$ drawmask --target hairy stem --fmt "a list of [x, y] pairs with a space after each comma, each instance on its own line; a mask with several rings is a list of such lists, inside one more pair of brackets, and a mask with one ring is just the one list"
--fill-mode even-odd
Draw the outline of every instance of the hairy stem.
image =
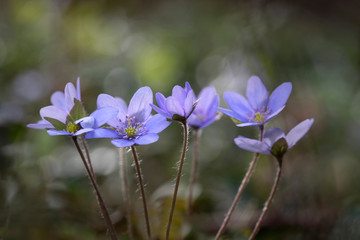
[[177, 197], [177, 194], [179, 186], [183, 166], [186, 152], [188, 139], [188, 127], [186, 121], [182, 122], [184, 130], [183, 148], [178, 169], [174, 191], [169, 217], [166, 232], [166, 240], [168, 240], [169, 239], [171, 227], [173, 216], [174, 211]]
[[[215, 239], [218, 240], [221, 236], [227, 226], [228, 222], [229, 222], [232, 215], [242, 194], [246, 186], [250, 179], [260, 154], [256, 153], [253, 158], [253, 159], [250, 163], [249, 167], [243, 179], [236, 195], [233, 201], [231, 206], [228, 211], [224, 219], [222, 224], [217, 233]], [[263, 140], [264, 128], [262, 124], [259, 128], [260, 128], [260, 136], [259, 138], [261, 142]]]
[[123, 199], [125, 203], [126, 207], [126, 213], [127, 225], [129, 237], [131, 240], [135, 239], [134, 238], [132, 230], [131, 211], [132, 208], [131, 207], [129, 195], [127, 178], [126, 171], [126, 165], [125, 148], [121, 147], [119, 149], [120, 163], [119, 161], [120, 167], [120, 174], [122, 183], [122, 187]]
[[146, 199], [144, 186], [142, 178], [142, 174], [139, 161], [138, 158], [135, 147], [133, 146], [131, 146], [131, 148], [135, 164], [136, 168], [138, 181], [141, 192], [143, 204], [145, 220], [146, 224], [147, 232], [148, 239], [151, 239], [151, 231], [149, 218], [148, 213], [147, 203]]
[[77, 138], [76, 136], [72, 137], [72, 138], [77, 149], [79, 153], [87, 172], [94, 189], [102, 215], [107, 225], [110, 236], [112, 240], [118, 240], [115, 229], [111, 221], [111, 219], [106, 207], [105, 202], [104, 202], [100, 192], [99, 189], [98, 185], [88, 165], [84, 155], [78, 143]]
[[196, 180], [197, 167], [198, 163], [199, 144], [201, 132], [201, 130], [197, 129], [195, 131], [195, 138], [194, 151], [194, 155], [192, 169], [190, 180], [189, 192], [188, 197], [187, 206], [186, 208], [187, 214], [189, 217], [191, 213], [191, 209], [193, 198], [193, 191]]
[[278, 159], [278, 168], [277, 172], [272, 188], [269, 196], [263, 208], [261, 215], [260, 215], [258, 220], [249, 239], [250, 240], [256, 239], [255, 238], [259, 230], [264, 218], [268, 211], [270, 205], [273, 199], [277, 189], [279, 182], [282, 170], [282, 159]]

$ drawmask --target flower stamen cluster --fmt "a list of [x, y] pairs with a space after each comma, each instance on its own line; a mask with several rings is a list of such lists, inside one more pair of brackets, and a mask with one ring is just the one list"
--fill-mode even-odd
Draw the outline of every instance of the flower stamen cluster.
[[[136, 139], [146, 131], [146, 127], [144, 127], [144, 123], [142, 122], [136, 122], [136, 120], [135, 116], [131, 117], [130, 118], [127, 114], [126, 116], [126, 123], [120, 127], [116, 129], [116, 132], [125, 139]], [[121, 119], [119, 119], [119, 122], [122, 123]]]

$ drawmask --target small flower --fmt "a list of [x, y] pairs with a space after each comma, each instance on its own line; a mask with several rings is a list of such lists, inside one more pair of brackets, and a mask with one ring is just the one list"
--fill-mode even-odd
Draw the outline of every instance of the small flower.
[[272, 128], [266, 131], [264, 135], [264, 139], [263, 142], [256, 140], [247, 138], [240, 136], [234, 139], [237, 146], [245, 150], [264, 154], [268, 155], [272, 155], [278, 158], [280, 158], [285, 154], [287, 150], [293, 147], [308, 131], [312, 125], [314, 121], [313, 119], [306, 119], [293, 128], [286, 136], [282, 130], [278, 128]]
[[157, 112], [167, 118], [171, 120], [181, 121], [185, 121], [191, 114], [194, 110], [197, 103], [193, 90], [192, 90], [190, 85], [187, 81], [185, 84], [185, 89], [177, 85], [172, 89], [172, 95], [167, 98], [164, 97], [164, 95], [160, 93], [156, 93], [156, 100], [159, 106], [159, 107], [156, 106], [151, 103], [151, 107]]
[[84, 137], [88, 139], [93, 138], [115, 138], [110, 142], [117, 147], [127, 147], [135, 144], [140, 145], [146, 145], [157, 141], [159, 137], [158, 133], [165, 129], [171, 122], [168, 122], [165, 117], [164, 117], [159, 114], [152, 116], [151, 113], [152, 109], [150, 105], [153, 101], [153, 95], [152, 90], [148, 87], [142, 87], [135, 93], [130, 102], [128, 108], [123, 100], [119, 98], [115, 98], [106, 94], [99, 95], [97, 102], [98, 108], [111, 106], [116, 108], [118, 111], [118, 115], [106, 122], [111, 128], [100, 128], [86, 134]]
[[235, 92], [230, 91], [224, 92], [224, 99], [231, 110], [219, 108], [220, 111], [240, 122], [241, 123], [236, 125], [240, 127], [249, 126], [262, 125], [281, 112], [283, 109], [292, 89], [292, 84], [289, 82], [284, 83], [277, 87], [269, 97], [267, 90], [261, 80], [256, 76], [254, 76], [249, 79], [247, 87], [247, 100], [241, 95]]
[[219, 113], [218, 115], [219, 98], [214, 87], [206, 87], [201, 91], [199, 95], [198, 102], [195, 109], [191, 115], [189, 117], [187, 121], [189, 126], [196, 129], [201, 128], [203, 128], [209, 125], [220, 117]]
[[52, 105], [43, 107], [40, 111], [41, 120], [34, 124], [28, 124], [26, 127], [38, 129], [48, 129], [48, 135], [67, 135], [76, 136], [93, 130], [99, 127], [105, 123], [111, 118], [117, 114], [117, 110], [109, 107], [96, 110], [90, 116], [86, 117], [86, 112], [81, 102], [80, 81], [78, 77], [76, 89], [72, 83], [67, 83], [65, 87], [64, 93], [59, 91], [52, 94], [51, 99]]

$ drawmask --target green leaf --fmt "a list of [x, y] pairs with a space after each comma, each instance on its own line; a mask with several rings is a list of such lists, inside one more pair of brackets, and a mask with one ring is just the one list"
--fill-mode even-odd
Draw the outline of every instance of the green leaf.
[[66, 125], [60, 121], [59, 120], [47, 117], [44, 117], [44, 119], [51, 123], [54, 127], [55, 129], [59, 131], [64, 130], [66, 129]]
[[75, 121], [80, 119], [84, 117], [86, 117], [86, 112], [82, 104], [78, 99], [74, 98], [74, 105], [69, 114], [67, 117], [66, 121], [69, 122], [75, 122]]

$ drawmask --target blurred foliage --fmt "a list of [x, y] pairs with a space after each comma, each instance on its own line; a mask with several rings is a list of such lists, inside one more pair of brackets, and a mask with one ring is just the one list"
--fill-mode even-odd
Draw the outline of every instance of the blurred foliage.
[[[286, 109], [266, 127], [280, 126], [287, 132], [300, 121], [311, 117], [315, 118], [315, 123], [307, 136], [285, 156], [284, 173], [277, 195], [257, 239], [359, 239], [360, 199], [358, 177], [360, 173], [360, 143], [359, 18], [357, 1], [294, 1], [272, 0], [246, 1], [195, 1], [183, 0], [125, 1], [105, 0], [101, 1], [61, 0], [0, 0], [0, 239], [107, 239], [106, 230], [99, 213], [95, 198], [79, 157], [68, 138], [47, 136], [46, 132], [27, 129], [26, 124], [39, 120], [39, 109], [49, 104], [51, 92], [63, 89], [66, 83], [81, 77], [83, 101], [89, 113], [95, 109], [97, 95], [103, 92], [129, 100], [138, 87], [149, 85], [153, 91], [169, 95], [173, 86], [189, 81], [197, 93], [207, 85], [214, 85], [221, 96], [226, 89], [244, 93], [248, 77], [259, 74], [270, 91], [283, 81], [293, 82], [293, 90]], [[213, 239], [244, 175], [252, 154], [239, 149], [233, 143], [233, 138], [239, 135], [256, 137], [257, 133], [255, 128], [236, 128], [230, 118], [225, 117], [203, 130], [198, 177], [198, 192], [191, 219], [184, 217], [184, 195], [180, 195], [175, 216], [173, 236], [180, 235], [185, 239]], [[163, 240], [170, 195], [182, 139], [180, 126], [174, 123], [160, 135], [159, 141], [149, 146], [138, 147], [149, 198], [154, 235]], [[247, 239], [270, 190], [275, 171], [275, 160], [262, 156], [224, 236], [224, 239]], [[101, 190], [121, 239], [127, 239], [126, 209], [121, 192], [117, 150], [106, 140], [94, 140], [89, 143]], [[136, 239], [141, 239], [145, 230], [132, 161], [129, 153], [127, 170], [131, 189], [133, 233]], [[191, 136], [186, 166], [182, 180], [183, 188], [187, 186], [193, 151]]]

